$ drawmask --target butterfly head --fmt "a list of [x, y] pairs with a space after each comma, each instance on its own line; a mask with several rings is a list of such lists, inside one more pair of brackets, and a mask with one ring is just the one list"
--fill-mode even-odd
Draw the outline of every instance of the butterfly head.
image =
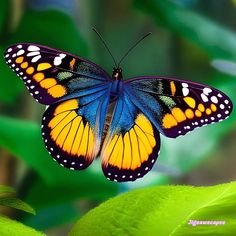
[[117, 67], [113, 68], [112, 79], [115, 80], [121, 80], [123, 78], [122, 73], [122, 69], [119, 67], [115, 68]]

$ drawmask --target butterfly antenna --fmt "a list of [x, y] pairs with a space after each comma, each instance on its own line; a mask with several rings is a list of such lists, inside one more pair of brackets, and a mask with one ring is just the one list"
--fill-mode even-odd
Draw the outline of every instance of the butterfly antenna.
[[113, 60], [116, 67], [118, 67], [117, 63], [109, 48], [104, 40], [98, 31], [93, 27], [92, 30], [98, 35], [102, 42], [105, 47], [109, 53]]
[[153, 33], [151, 32], [148, 33], [139, 39], [126, 53], [120, 60], [118, 64], [118, 68], [119, 67], [121, 63], [133, 49], [142, 41], [147, 37]]

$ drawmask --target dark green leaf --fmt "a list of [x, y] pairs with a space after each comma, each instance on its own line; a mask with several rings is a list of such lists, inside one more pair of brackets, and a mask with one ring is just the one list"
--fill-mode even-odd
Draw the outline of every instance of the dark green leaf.
[[26, 203], [18, 199], [17, 198], [4, 196], [5, 197], [0, 197], [0, 205], [5, 206], [11, 207], [16, 209], [24, 211], [35, 215], [35, 212], [33, 208]]

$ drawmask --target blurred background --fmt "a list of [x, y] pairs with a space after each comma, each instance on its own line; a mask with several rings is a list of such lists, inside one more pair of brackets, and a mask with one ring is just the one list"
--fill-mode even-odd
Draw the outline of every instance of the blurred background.
[[[108, 72], [112, 73], [113, 62], [97, 36], [90, 28], [95, 27], [103, 36], [117, 60], [121, 58], [130, 46], [142, 36], [151, 30], [152, 35], [140, 44], [126, 59], [123, 64], [123, 77], [128, 78], [140, 75], [159, 75], [186, 79], [211, 85], [225, 92], [235, 104], [236, 100], [236, 1], [214, 0], [151, 0], [147, 1], [137, 0], [101, 0], [97, 1], [87, 0], [6, 0], [0, 2], [0, 52], [2, 56], [6, 47], [13, 43], [32, 42], [58, 48], [89, 59], [102, 67]], [[118, 184], [107, 181], [103, 176], [99, 160], [95, 161], [86, 171], [74, 172], [63, 168], [53, 161], [44, 147], [40, 130], [41, 116], [45, 107], [35, 102], [24, 87], [22, 82], [7, 66], [1, 55], [0, 65], [0, 184], [12, 186], [17, 190], [17, 196], [31, 205], [36, 211], [36, 216], [4, 209], [5, 214], [30, 226], [45, 232], [50, 236], [66, 235], [72, 224], [89, 210], [106, 200], [123, 192], [136, 188], [167, 184], [211, 185], [236, 180], [236, 111], [233, 112], [228, 120], [196, 130], [186, 136], [175, 139], [161, 137], [161, 153], [152, 171], [143, 178], [133, 183]]]

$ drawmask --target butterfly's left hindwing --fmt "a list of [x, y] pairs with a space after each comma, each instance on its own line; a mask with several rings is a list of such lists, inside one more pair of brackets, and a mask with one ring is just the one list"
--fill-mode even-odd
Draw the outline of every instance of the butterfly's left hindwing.
[[45, 145], [50, 154], [60, 165], [73, 170], [79, 170], [87, 168], [96, 157], [100, 149], [102, 131], [105, 119], [104, 115], [106, 112], [108, 101], [107, 94], [108, 90], [105, 86], [104, 89], [100, 91], [94, 92], [94, 90], [87, 90], [87, 96], [75, 98], [64, 101], [52, 105], [44, 112], [42, 123], [42, 134]]
[[4, 56], [7, 63], [14, 72], [19, 76], [20, 76], [30, 93], [37, 101], [43, 104], [51, 104], [65, 98], [76, 96], [75, 94], [84, 89], [88, 89], [92, 87], [104, 84], [110, 79], [106, 72], [93, 63], [84, 59], [68, 53], [60, 51], [59, 50], [40, 45], [27, 43], [23, 43], [10, 46], [5, 52]]
[[147, 116], [136, 107], [129, 98], [129, 95], [124, 91], [119, 95], [119, 99], [115, 102], [115, 106], [110, 126], [101, 151], [102, 168], [105, 175], [109, 180], [120, 182], [130, 181], [134, 181], [138, 178], [142, 177], [151, 170], [159, 154], [160, 144], [160, 140], [159, 133], [155, 126], [151, 123]]
[[147, 77], [140, 77], [135, 79], [127, 80], [125, 83], [131, 97], [134, 102], [139, 109], [146, 114], [148, 118], [152, 121], [162, 134], [169, 137], [174, 138], [180, 135], [183, 135], [196, 128], [209, 124], [221, 121], [225, 119], [230, 115], [233, 106], [231, 100], [222, 92], [209, 86], [189, 81], [185, 81], [169, 78]]

